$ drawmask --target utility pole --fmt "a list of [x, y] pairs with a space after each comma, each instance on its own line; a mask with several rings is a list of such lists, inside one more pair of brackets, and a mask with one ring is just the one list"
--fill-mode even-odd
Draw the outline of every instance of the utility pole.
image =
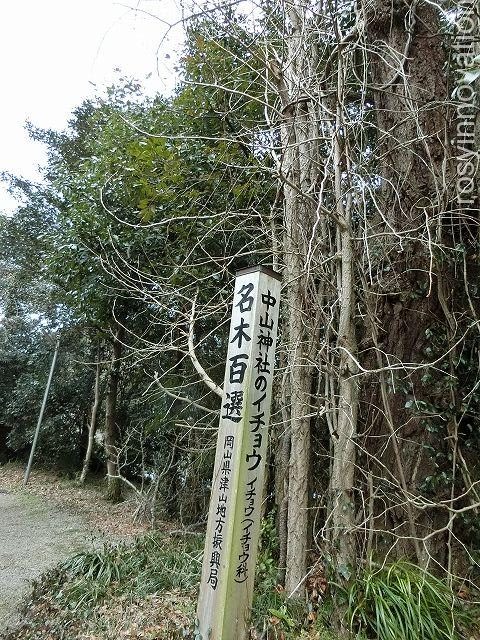
[[24, 486], [26, 486], [28, 482], [39, 433], [42, 422], [53, 374], [57, 357], [59, 346], [59, 338], [57, 338], [49, 375], [38, 420], [35, 432], [30, 454], [24, 478]]

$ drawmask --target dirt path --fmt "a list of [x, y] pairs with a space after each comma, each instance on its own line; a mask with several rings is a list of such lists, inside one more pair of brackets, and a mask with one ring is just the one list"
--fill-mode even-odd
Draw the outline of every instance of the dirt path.
[[84, 518], [67, 513], [58, 506], [52, 506], [44, 498], [24, 492], [10, 492], [3, 489], [0, 480], [0, 634], [8, 627], [18, 621], [16, 610], [22, 599], [29, 592], [29, 582], [47, 569], [67, 558], [71, 554], [82, 549], [91, 548], [95, 539]]

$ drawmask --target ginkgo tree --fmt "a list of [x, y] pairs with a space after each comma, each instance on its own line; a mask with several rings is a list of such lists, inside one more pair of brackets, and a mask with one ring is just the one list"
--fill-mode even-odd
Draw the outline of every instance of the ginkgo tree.
[[[31, 131], [50, 146], [45, 202], [56, 212], [51, 227], [50, 273], [69, 305], [111, 340], [109, 417], [115, 416], [114, 393], [132, 377], [147, 400], [165, 412], [164, 421], [145, 418], [165, 435], [162, 452], [167, 462], [156, 477], [177, 488], [203, 464], [196, 490], [208, 497], [208, 465], [218, 411], [231, 284], [236, 268], [262, 263], [284, 272], [284, 288], [272, 438], [276, 469], [269, 485], [276, 497], [281, 565], [288, 594], [301, 595], [310, 569], [320, 562], [344, 585], [368, 563], [407, 556], [419, 565], [445, 570], [452, 580], [455, 564], [475, 563], [479, 532], [471, 517], [478, 509], [478, 317], [478, 196], [467, 210], [457, 204], [453, 106], [455, 81], [449, 45], [458, 28], [456, 11], [427, 2], [315, 4], [290, 0], [234, 6], [209, 3], [189, 22], [179, 84], [171, 98], [144, 98], [128, 83], [77, 110], [66, 133]], [[130, 446], [125, 438], [115, 446], [117, 459]], [[171, 513], [183, 509], [181, 498]], [[472, 68], [472, 86], [479, 82]]]

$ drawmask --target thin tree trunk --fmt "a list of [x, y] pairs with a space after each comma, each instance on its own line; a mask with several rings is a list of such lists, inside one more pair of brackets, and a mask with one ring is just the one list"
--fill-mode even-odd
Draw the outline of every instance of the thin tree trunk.
[[339, 355], [338, 410], [336, 432], [332, 433], [333, 447], [333, 460], [330, 484], [332, 513], [330, 515], [332, 523], [331, 535], [337, 554], [336, 562], [338, 570], [345, 571], [356, 562], [356, 554], [354, 530], [355, 526], [355, 499], [353, 492], [355, 477], [356, 445], [358, 406], [358, 385], [354, 375], [357, 371], [354, 359], [357, 355], [357, 351], [354, 318], [355, 303], [354, 282], [354, 252], [351, 227], [351, 195], [344, 196], [341, 172], [350, 170], [347, 141], [343, 139], [342, 132], [344, 128], [343, 115], [345, 72], [341, 53], [339, 53], [337, 75], [337, 98], [335, 131], [333, 143], [335, 199], [338, 219], [344, 222], [344, 228], [338, 229], [340, 254], [339, 277], [339, 295], [340, 309], [337, 344]]
[[312, 52], [303, 44], [305, 23], [307, 12], [302, 4], [294, 2], [288, 5], [289, 30], [284, 69], [276, 74], [279, 94], [283, 104], [283, 115], [281, 129], [283, 154], [280, 172], [283, 182], [285, 230], [284, 256], [287, 290], [286, 318], [288, 341], [287, 369], [289, 373], [290, 408], [289, 427], [285, 435], [289, 438], [283, 444], [283, 453], [289, 452], [288, 481], [286, 485], [287, 499], [282, 501], [279, 523], [286, 517], [287, 531], [285, 587], [289, 595], [302, 596], [307, 572], [309, 529], [310, 450], [311, 397], [316, 330], [317, 308], [308, 301], [310, 278], [308, 262], [311, 247], [314, 243], [314, 221], [316, 217], [316, 201], [312, 195], [318, 183], [318, 167], [317, 122], [304, 88], [311, 77]]
[[81, 474], [79, 479], [79, 483], [84, 484], [90, 465], [94, 441], [97, 425], [97, 416], [101, 401], [100, 387], [101, 375], [101, 365], [99, 357], [98, 358], [96, 369], [94, 388], [94, 398], [92, 406], [91, 416], [88, 431], [88, 442]]
[[[290, 456], [288, 474], [288, 512], [286, 568], [285, 586], [288, 594], [302, 595], [302, 586], [306, 576], [307, 558], [310, 455], [310, 398], [312, 382], [312, 368], [308, 360], [311, 338], [306, 330], [307, 319], [311, 314], [305, 310], [306, 289], [305, 264], [306, 249], [305, 242], [309, 235], [309, 220], [312, 214], [301, 194], [306, 192], [307, 187], [303, 183], [306, 179], [307, 172], [300, 156], [302, 152], [302, 137], [308, 137], [308, 106], [300, 102], [291, 112], [287, 126], [287, 137], [284, 156], [285, 174], [294, 185], [298, 185], [298, 189], [285, 185], [285, 222], [286, 226], [285, 259], [288, 287], [288, 328], [290, 383]], [[302, 159], [310, 157], [306, 153]]]
[[357, 430], [358, 400], [358, 386], [355, 378], [356, 368], [350, 355], [356, 356], [356, 344], [353, 317], [354, 302], [352, 265], [353, 259], [352, 245], [349, 231], [342, 233], [342, 294], [338, 344], [341, 349], [339, 375], [339, 391], [337, 429], [333, 436], [333, 461], [330, 485], [332, 511], [331, 516], [332, 526], [331, 537], [337, 551], [336, 564], [340, 571], [354, 565], [356, 559], [355, 536], [355, 498], [353, 494], [355, 471], [356, 449], [355, 439]]
[[110, 501], [119, 501], [121, 498], [121, 483], [118, 460], [119, 450], [119, 438], [117, 422], [117, 404], [118, 390], [120, 375], [120, 361], [123, 346], [121, 341], [123, 336], [123, 327], [117, 325], [112, 347], [112, 353], [110, 365], [106, 398], [105, 433], [105, 449], [107, 464], [107, 477], [108, 481], [107, 496]]
[[[179, 470], [180, 460], [180, 450], [177, 444], [177, 438], [172, 430], [170, 443], [171, 449], [168, 466], [164, 472], [165, 494], [164, 498], [166, 514], [171, 521], [178, 519], [180, 512], [180, 490], [181, 482]], [[181, 402], [175, 399], [174, 404], [171, 408], [171, 415], [174, 421], [181, 407]]]
[[[285, 580], [287, 556], [288, 526], [288, 481], [289, 475], [288, 471], [290, 452], [290, 415], [288, 407], [288, 398], [290, 394], [288, 390], [289, 384], [288, 376], [284, 375], [281, 386], [281, 392], [280, 403], [282, 420], [276, 429], [275, 472], [275, 479], [274, 483], [275, 491], [275, 499], [277, 511], [277, 529], [279, 544], [279, 574], [278, 579], [281, 585], [285, 585]], [[285, 370], [286, 362], [285, 353], [280, 353], [280, 369]]]
[[[172, 401], [167, 412], [168, 418], [170, 425], [166, 434], [170, 443], [171, 451], [168, 460], [168, 466], [162, 471], [164, 487], [164, 502], [166, 515], [171, 520], [177, 520], [180, 514], [182, 481], [180, 473], [181, 449], [178, 445], [178, 437], [175, 426], [183, 409], [183, 402], [176, 397]], [[172, 361], [170, 377], [171, 384], [175, 387], [181, 387], [187, 376], [184, 357], [180, 351], [175, 351], [172, 355]], [[195, 514], [188, 514], [192, 516]]]

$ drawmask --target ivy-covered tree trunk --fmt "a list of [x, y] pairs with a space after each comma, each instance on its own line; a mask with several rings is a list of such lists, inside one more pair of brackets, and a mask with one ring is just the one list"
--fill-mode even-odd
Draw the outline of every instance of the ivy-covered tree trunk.
[[108, 499], [112, 501], [119, 501], [121, 498], [121, 483], [119, 465], [118, 459], [119, 455], [119, 436], [117, 420], [117, 404], [121, 359], [123, 348], [122, 342], [124, 331], [123, 327], [117, 324], [115, 330], [112, 346], [110, 367], [108, 377], [108, 383], [106, 397], [105, 432], [105, 438], [104, 442], [107, 465], [107, 481], [108, 483], [107, 494]]
[[[446, 254], [437, 253], [435, 247], [450, 242], [445, 236], [445, 219], [452, 207], [452, 173], [449, 164], [449, 137], [446, 103], [448, 99], [445, 70], [445, 52], [437, 6], [431, 3], [414, 1], [401, 3], [377, 0], [364, 6], [369, 68], [377, 130], [375, 148], [381, 182], [376, 209], [382, 213], [374, 217], [370, 228], [378, 234], [378, 245], [369, 248], [375, 259], [375, 277], [364, 281], [372, 344], [364, 361], [365, 368], [376, 372], [365, 377], [362, 398], [362, 419], [367, 435], [365, 450], [368, 469], [376, 480], [372, 487], [377, 503], [373, 524], [375, 529], [394, 532], [387, 545], [395, 545], [398, 556], [416, 556], [419, 563], [426, 563], [429, 551], [433, 551], [433, 539], [429, 540], [428, 548], [422, 546], [421, 539], [445, 525], [444, 513], [434, 509], [417, 511], [412, 498], [421, 494], [424, 481], [433, 470], [428, 447], [444, 448], [443, 435], [436, 440], [426, 427], [427, 407], [439, 402], [435, 410], [440, 421], [446, 389], [443, 374], [427, 363], [435, 358], [429, 331], [448, 333], [450, 318], [448, 295], [444, 289], [445, 279], [449, 277]], [[451, 347], [446, 339], [444, 352]]]

